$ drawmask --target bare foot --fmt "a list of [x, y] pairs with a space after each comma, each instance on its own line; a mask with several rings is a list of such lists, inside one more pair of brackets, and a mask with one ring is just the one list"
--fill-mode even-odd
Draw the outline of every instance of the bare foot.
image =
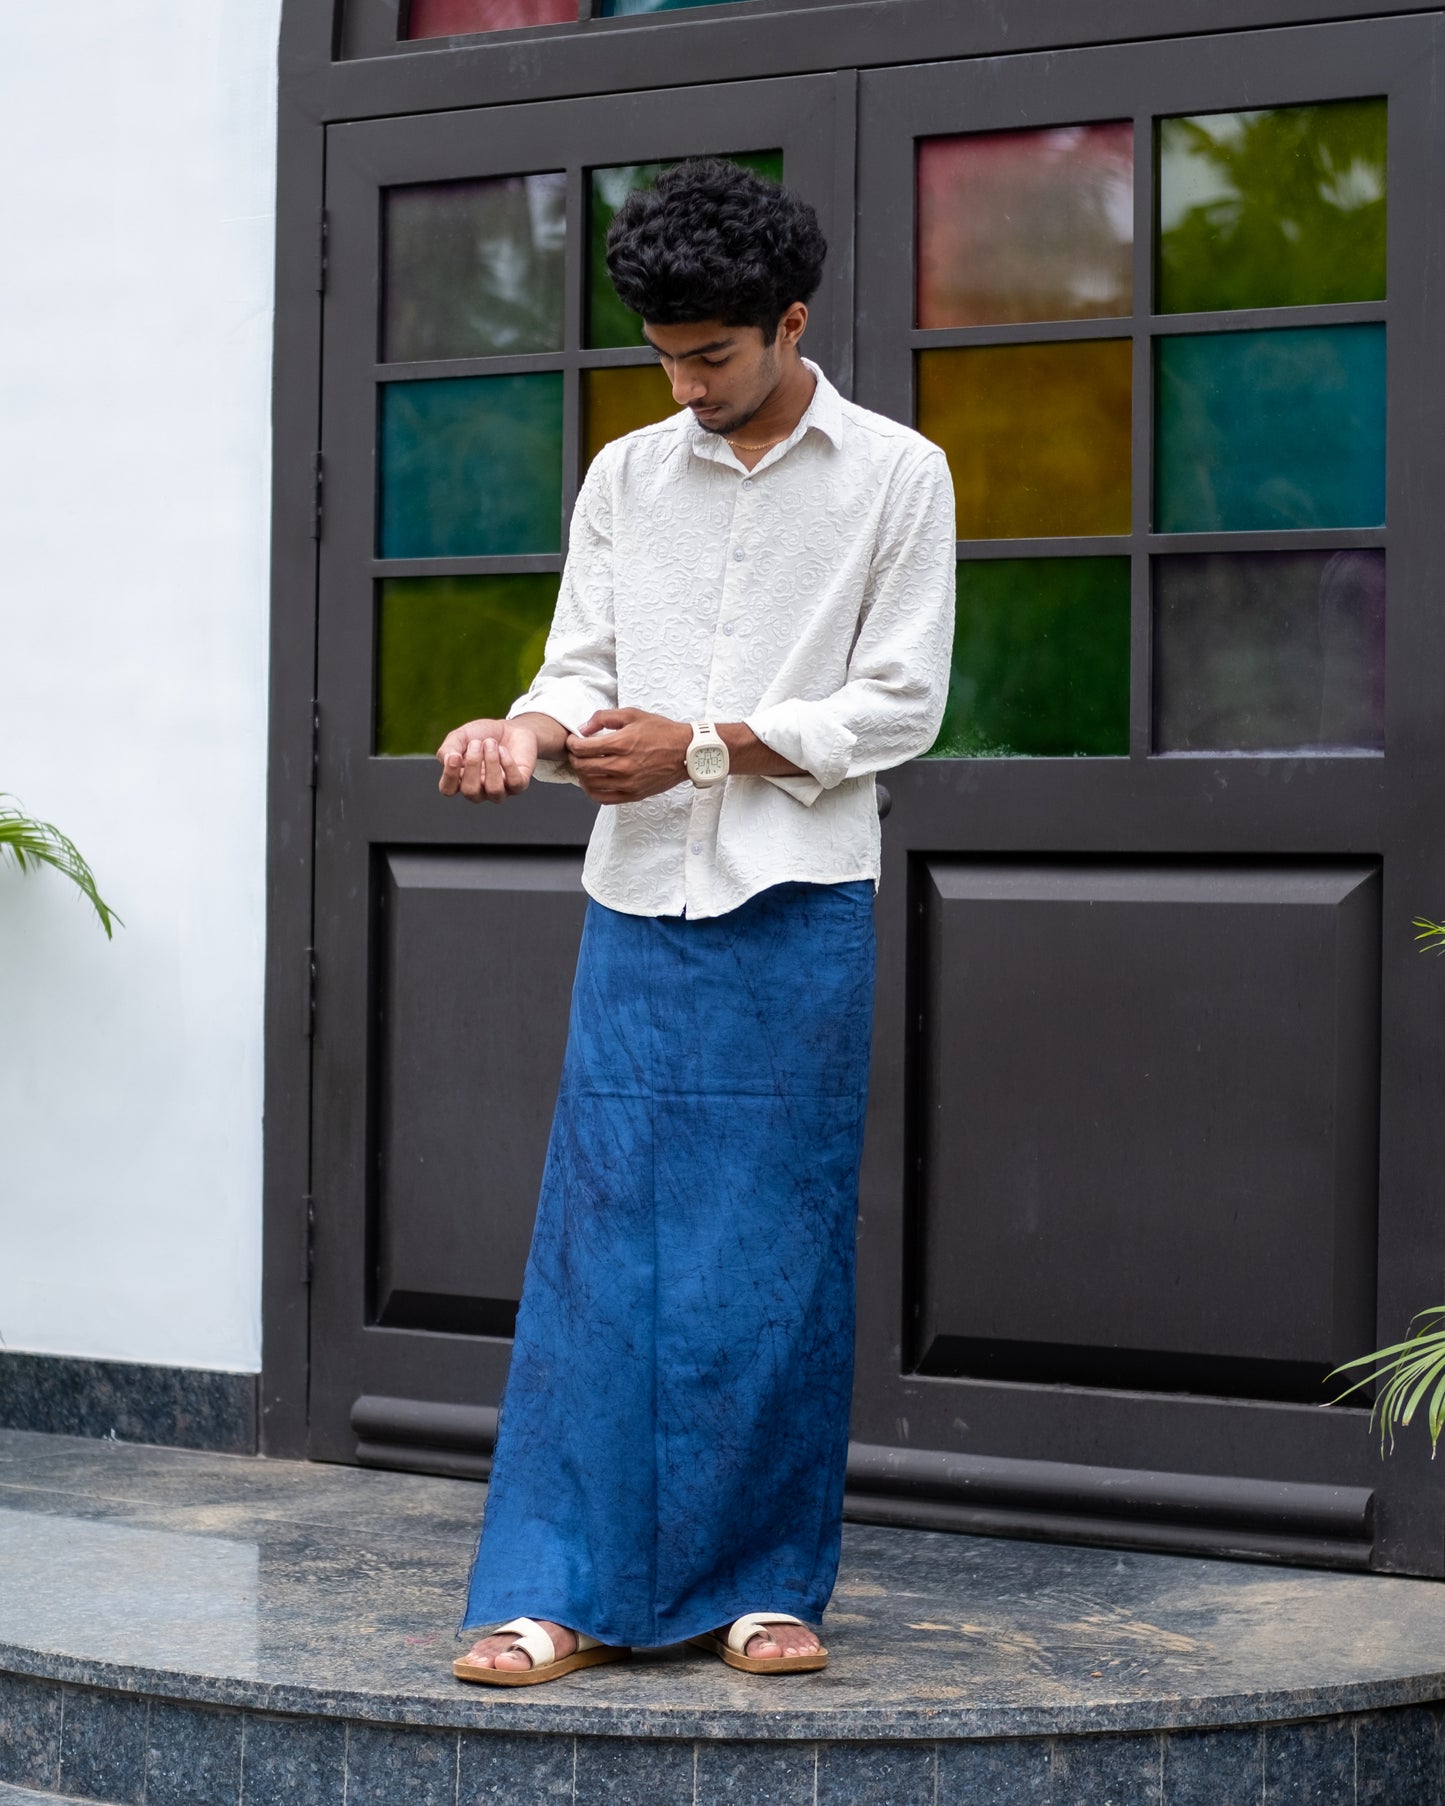
[[[475, 1644], [466, 1659], [483, 1667], [491, 1667], [504, 1671], [523, 1671], [532, 1668], [531, 1658], [524, 1651], [516, 1647], [519, 1633], [511, 1631], [489, 1635]], [[576, 1632], [550, 1621], [535, 1620], [551, 1637], [558, 1660], [573, 1653], [579, 1647]]]
[[[750, 1657], [766, 1660], [771, 1660], [813, 1653], [821, 1647], [818, 1637], [805, 1625], [777, 1623], [769, 1625], [768, 1631], [759, 1631], [749, 1638], [744, 1654]], [[724, 1625], [713, 1633], [725, 1642], [730, 1626]]]

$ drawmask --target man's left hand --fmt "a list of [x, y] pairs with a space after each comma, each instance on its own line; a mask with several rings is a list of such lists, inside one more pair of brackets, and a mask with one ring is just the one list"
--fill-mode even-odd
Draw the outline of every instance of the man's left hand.
[[566, 743], [568, 757], [584, 793], [603, 805], [639, 801], [687, 781], [685, 758], [692, 736], [691, 725], [632, 707], [595, 712]]

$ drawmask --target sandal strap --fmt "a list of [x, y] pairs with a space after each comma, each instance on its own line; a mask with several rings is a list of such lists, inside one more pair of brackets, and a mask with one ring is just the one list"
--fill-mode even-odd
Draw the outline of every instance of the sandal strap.
[[550, 1635], [540, 1623], [528, 1617], [520, 1617], [500, 1625], [493, 1634], [498, 1635], [512, 1633], [516, 1635], [517, 1640], [514, 1646], [528, 1655], [534, 1670], [551, 1665], [556, 1661], [556, 1648]]
[[775, 1624], [802, 1624], [803, 1620], [782, 1612], [759, 1612], [745, 1615], [734, 1621], [729, 1630], [727, 1638], [728, 1647], [737, 1654], [745, 1654], [748, 1642], [755, 1636], [766, 1631], [769, 1626]]
[[[516, 1634], [517, 1642], [513, 1645], [528, 1655], [534, 1669], [550, 1665], [558, 1659], [555, 1645], [550, 1635], [538, 1621], [524, 1616], [501, 1625], [491, 1634], [498, 1635], [506, 1633]], [[599, 1640], [577, 1632], [579, 1652], [599, 1647]]]

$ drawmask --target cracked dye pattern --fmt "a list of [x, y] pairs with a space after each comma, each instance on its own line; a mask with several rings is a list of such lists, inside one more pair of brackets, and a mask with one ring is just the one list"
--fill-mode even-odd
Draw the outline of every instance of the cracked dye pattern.
[[573, 997], [569, 1037], [465, 1627], [474, 1629], [522, 1613], [566, 1624], [609, 1643], [654, 1646], [679, 1641], [756, 1609], [819, 1619], [836, 1579], [853, 1359], [855, 1208], [868, 1075], [874, 967], [872, 884], [776, 885], [718, 918], [638, 917], [589, 904]]

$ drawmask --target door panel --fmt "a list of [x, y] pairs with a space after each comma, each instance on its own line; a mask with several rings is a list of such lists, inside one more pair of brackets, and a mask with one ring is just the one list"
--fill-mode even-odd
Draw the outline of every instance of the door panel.
[[922, 1374], [1316, 1401], [1327, 1370], [1360, 1350], [1373, 1331], [1378, 1055], [1379, 884], [1375, 868], [933, 861], [921, 862], [924, 1011], [918, 1103], [920, 1166], [915, 1284], [916, 1368]]
[[[1044, 1499], [1060, 1499], [1054, 1531], [1177, 1547], [1181, 1531], [1142, 1474], [1213, 1505], [1197, 1545], [1440, 1572], [1442, 1515], [1422, 1464], [1403, 1452], [1382, 1466], [1362, 1403], [1325, 1411], [1332, 1365], [1396, 1338], [1438, 1291], [1445, 1241], [1428, 1195], [1445, 1150], [1439, 1114], [1421, 1111], [1399, 1049], [1418, 1046], [1430, 1008], [1410, 919], [1445, 888], [1445, 857], [1419, 806], [1441, 779], [1418, 671], [1443, 659], [1439, 555], [1413, 471], [1423, 451], [1419, 372], [1441, 368], [1427, 274], [1441, 248], [1426, 194], [1437, 28], [1424, 20], [1382, 21], [867, 72], [860, 77], [857, 399], [930, 432], [948, 451], [959, 501], [957, 634], [948, 715], [933, 754], [892, 775], [880, 908], [880, 998], [862, 1205], [854, 1511], [868, 1518], [1051, 1534]], [[1306, 1494], [1279, 1493], [1268, 1530], [1244, 1503], [1264, 1483], [1349, 1492], [1348, 1534], [1322, 1549]], [[1114, 1499], [1108, 1532], [1076, 1501]]]
[[825, 76], [394, 119], [330, 128], [320, 551], [312, 1345], [310, 1435], [313, 1455], [484, 1472], [502, 1387], [557, 1083], [583, 908], [579, 869], [594, 810], [575, 788], [545, 785], [498, 810], [438, 796], [433, 751], [457, 721], [504, 710], [535, 674], [555, 601], [571, 503], [598, 443], [673, 410], [666, 383], [607, 281], [601, 246], [607, 222], [625, 194], [674, 158], [719, 153], [789, 181], [816, 203], [836, 254], [809, 328], [809, 348], [829, 367], [847, 369], [852, 223], [834, 204], [851, 137], [851, 85]]
[[377, 1235], [375, 1321], [388, 1327], [498, 1337], [511, 1336], [536, 1207], [583, 914], [580, 850], [385, 850], [378, 889], [380, 1101], [375, 1150]]

